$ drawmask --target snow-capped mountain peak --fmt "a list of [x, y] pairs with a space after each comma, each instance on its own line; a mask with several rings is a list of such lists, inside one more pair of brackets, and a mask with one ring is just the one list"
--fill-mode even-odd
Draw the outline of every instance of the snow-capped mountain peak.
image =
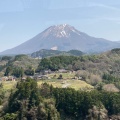
[[75, 33], [79, 35], [80, 35], [80, 32], [78, 31], [73, 27], [67, 24], [62, 24], [60, 25], [52, 26], [45, 31], [45, 38], [47, 35], [51, 35], [50, 34], [54, 36], [55, 37], [59, 38], [66, 37], [66, 38], [70, 37], [71, 33]]
[[114, 42], [109, 41], [101, 38], [97, 38], [90, 36], [85, 33], [81, 32], [73, 27], [67, 24], [62, 24], [60, 25], [52, 26], [48, 28], [31, 39], [23, 43], [16, 47], [2, 52], [1, 55], [4, 54], [28, 54], [37, 51], [41, 49], [49, 49], [66, 51], [73, 49], [81, 50], [81, 51], [90, 53], [91, 52], [101, 52], [115, 48], [119, 48], [120, 47], [120, 43]]

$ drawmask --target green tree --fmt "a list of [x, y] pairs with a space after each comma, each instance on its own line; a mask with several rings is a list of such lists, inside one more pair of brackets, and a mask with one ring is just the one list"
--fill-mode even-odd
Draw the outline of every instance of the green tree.
[[9, 76], [12, 71], [11, 65], [10, 67], [9, 65], [6, 69], [4, 76], [5, 74], [5, 76]]

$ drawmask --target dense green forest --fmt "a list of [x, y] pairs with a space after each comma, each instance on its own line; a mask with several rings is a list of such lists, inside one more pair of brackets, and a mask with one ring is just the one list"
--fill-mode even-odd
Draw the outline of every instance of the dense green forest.
[[18, 78], [24, 75], [34, 75], [35, 69], [37, 69], [39, 62], [39, 60], [38, 59], [34, 59], [26, 55], [18, 55], [14, 56], [10, 57], [12, 56], [5, 56], [1, 57], [0, 62], [0, 70], [1, 76], [8, 76], [12, 75]]
[[[13, 75], [12, 74], [16, 76], [13, 72], [17, 70], [13, 70], [16, 68], [19, 71], [23, 70], [23, 71], [27, 76], [30, 73], [34, 74], [33, 71], [39, 72], [42, 70], [49, 70], [55, 71], [61, 69], [72, 70], [76, 71], [80, 70], [84, 70], [90, 73], [97, 74], [101, 76], [104, 74], [108, 74], [112, 75], [116, 77], [120, 77], [119, 71], [120, 69], [120, 49], [114, 49], [108, 52], [96, 55], [90, 55], [74, 56], [57, 56], [46, 58], [40, 59], [35, 59], [30, 57], [26, 55], [18, 55], [14, 57], [5, 56], [0, 58], [0, 71], [6, 72], [10, 71], [9, 72], [9, 75]], [[4, 75], [8, 74], [7, 72], [6, 74]], [[73, 52], [75, 52], [74, 50]]]
[[0, 117], [1, 120], [60, 120], [58, 119], [65, 120], [67, 119], [72, 120], [85, 120], [83, 119], [92, 120], [106, 120], [110, 118], [116, 118], [115, 114], [117, 116], [120, 112], [120, 93], [114, 93], [102, 91], [95, 90], [86, 92], [84, 91], [77, 91], [73, 89], [69, 88], [54, 88], [46, 83], [42, 84], [39, 88], [36, 81], [29, 78], [27, 78], [26, 81], [18, 82], [15, 89], [10, 91], [10, 97], [8, 98], [8, 102], [4, 102], [3, 108], [1, 108]]
[[41, 96], [41, 89], [38, 89], [37, 84], [38, 83], [29, 78], [27, 78], [25, 82], [18, 82], [16, 86], [16, 89], [12, 90], [11, 89], [10, 97], [8, 99], [8, 103], [6, 100], [6, 102], [1, 110], [0, 115], [1, 116], [0, 119], [3, 120], [36, 120], [34, 119], [43, 120], [59, 120], [60, 118], [60, 116], [55, 106], [55, 103], [52, 97], [48, 99]]
[[45, 69], [57, 70], [61, 68], [67, 69], [70, 70], [75, 70], [75, 71], [79, 70], [83, 70], [96, 74], [104, 75], [102, 74], [107, 73], [117, 77], [120, 77], [119, 71], [120, 69], [120, 49], [114, 49], [110, 51], [102, 54], [96, 55], [84, 55], [79, 57], [71, 56], [58, 56], [47, 58], [43, 58], [40, 63], [38, 69], [39, 70], [44, 70], [42, 69], [47, 70]]

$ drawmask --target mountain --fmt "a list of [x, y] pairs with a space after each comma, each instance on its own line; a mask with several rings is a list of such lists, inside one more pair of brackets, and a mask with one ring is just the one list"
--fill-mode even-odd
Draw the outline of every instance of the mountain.
[[42, 49], [42, 50], [35, 52], [31, 54], [31, 57], [36, 58], [38, 57], [43, 58], [48, 57], [61, 55], [70, 56], [80, 56], [84, 54], [84, 53], [78, 50], [71, 50], [67, 52], [65, 51], [52, 50]]
[[27, 54], [35, 52], [40, 50], [41, 49], [49, 49], [56, 50], [67, 51], [73, 49], [79, 50], [85, 52], [101, 52], [109, 50], [113, 48], [118, 48], [120, 47], [120, 43], [113, 42], [102, 38], [97, 38], [90, 36], [85, 33], [79, 31], [73, 27], [69, 25], [65, 24], [60, 25], [52, 26], [42, 32], [31, 39], [19, 45], [14, 48], [1, 52], [0, 54]]

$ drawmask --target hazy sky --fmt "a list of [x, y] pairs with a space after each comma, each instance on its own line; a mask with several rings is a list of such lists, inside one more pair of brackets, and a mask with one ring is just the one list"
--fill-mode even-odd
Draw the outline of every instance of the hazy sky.
[[114, 41], [120, 40], [120, 0], [0, 0], [0, 51], [14, 47], [28, 40], [36, 35], [41, 32], [48, 27], [52, 25], [61, 24], [66, 23], [73, 26], [79, 30], [88, 34], [92, 36], [105, 38]]

